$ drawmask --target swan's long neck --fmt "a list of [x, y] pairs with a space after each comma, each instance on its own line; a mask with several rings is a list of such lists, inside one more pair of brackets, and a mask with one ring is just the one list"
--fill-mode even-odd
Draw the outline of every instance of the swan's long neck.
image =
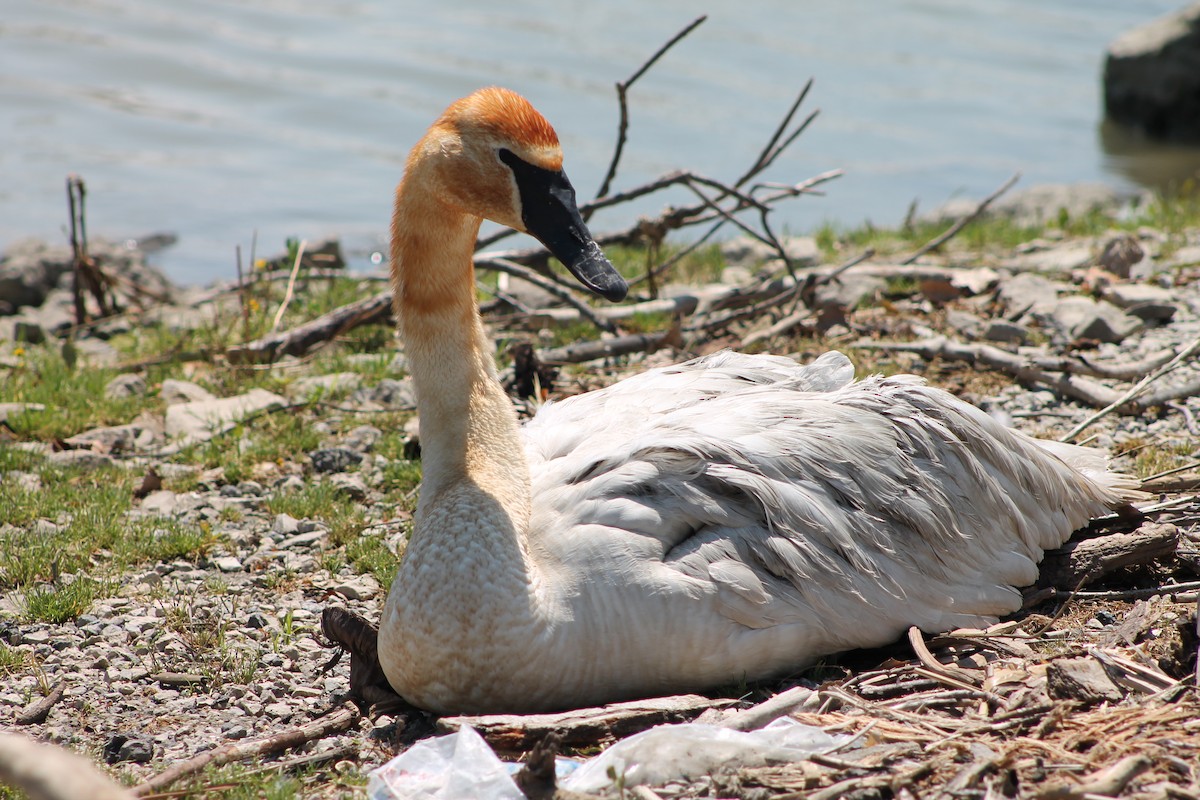
[[477, 310], [472, 255], [481, 220], [442, 201], [411, 178], [399, 186], [392, 230], [392, 263], [395, 305], [417, 398], [423, 461], [422, 509], [436, 503], [442, 494], [466, 487], [481, 489], [496, 500], [507, 518], [501, 525], [515, 533], [523, 529], [529, 515], [529, 479], [514, 409], [497, 381], [492, 348]]

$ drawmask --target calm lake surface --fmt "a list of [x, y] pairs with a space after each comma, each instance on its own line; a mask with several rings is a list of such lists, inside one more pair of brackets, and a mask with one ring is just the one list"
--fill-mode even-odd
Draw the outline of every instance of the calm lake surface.
[[[1018, 170], [1025, 186], [1047, 182], [1103, 181], [1119, 185], [1184, 176], [1200, 164], [1196, 151], [1147, 147], [1102, 129], [1100, 81], [1105, 45], [1124, 30], [1179, 7], [1169, 0], [871, 0], [730, 2], [527, 0], [428, 3], [340, 0], [5, 0], [0, 28], [0, 248], [24, 236], [59, 238], [66, 220], [64, 177], [72, 171], [87, 180], [89, 233], [117, 239], [170, 230], [181, 238], [156, 258], [178, 282], [201, 283], [234, 275], [234, 245], [247, 249], [256, 230], [259, 255], [278, 253], [286, 238], [340, 235], [356, 265], [383, 247], [392, 193], [408, 149], [448, 102], [482, 85], [501, 84], [525, 93], [556, 126], [565, 147], [567, 169], [582, 199], [594, 195], [610, 157], [618, 119], [613, 83], [626, 77], [663, 42], [702, 11], [710, 17], [631, 89], [631, 134], [617, 190], [683, 166], [725, 180], [749, 165], [806, 79], [816, 79], [806, 107], [822, 115], [765, 178], [790, 183], [835, 167], [847, 170], [821, 197], [800, 198], [784, 206], [776, 219], [794, 233], [808, 231], [824, 222], [896, 224], [914, 198], [927, 210], [957, 196], [982, 197]], [[605, 231], [688, 195], [660, 195], [639, 205], [598, 214], [591, 227]]]

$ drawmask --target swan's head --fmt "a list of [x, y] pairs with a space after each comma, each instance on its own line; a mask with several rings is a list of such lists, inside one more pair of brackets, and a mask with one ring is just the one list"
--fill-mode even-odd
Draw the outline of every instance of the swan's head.
[[466, 213], [491, 220], [534, 236], [575, 275], [586, 288], [612, 301], [624, 299], [628, 285], [607, 260], [584, 223], [576, 204], [574, 190], [562, 169], [562, 153], [555, 130], [525, 98], [509, 90], [494, 87], [480, 90], [450, 105], [414, 150], [409, 165], [410, 175], [418, 162], [429, 171], [421, 170], [443, 200]]

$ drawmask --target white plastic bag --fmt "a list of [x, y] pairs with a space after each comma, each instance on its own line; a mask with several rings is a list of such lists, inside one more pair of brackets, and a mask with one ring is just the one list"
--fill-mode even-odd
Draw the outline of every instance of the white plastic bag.
[[370, 772], [368, 780], [368, 797], [372, 800], [524, 800], [524, 796], [511, 778], [508, 770], [478, 733], [469, 727], [463, 727], [456, 733], [421, 741], [386, 764]]
[[[597, 791], [613, 784], [609, 769], [629, 787], [699, 777], [723, 766], [750, 766], [802, 760], [813, 754], [828, 751], [848, 738], [831, 736], [820, 729], [784, 717], [758, 731], [744, 732], [697, 723], [660, 725], [619, 742], [576, 768], [569, 759], [556, 760], [560, 788], [583, 792]], [[424, 740], [369, 774], [368, 793], [369, 800], [524, 800], [510, 773], [521, 765], [505, 765], [473, 728], [463, 727], [457, 733]]]
[[587, 761], [561, 783], [562, 788], [580, 792], [594, 792], [613, 784], [609, 769], [629, 787], [643, 784], [658, 785], [673, 780], [699, 777], [724, 766], [752, 766], [802, 760], [815, 753], [826, 752], [845, 741], [847, 737], [835, 737], [815, 727], [784, 717], [759, 730], [743, 732], [717, 726], [694, 723], [660, 725], [616, 743], [599, 755]]

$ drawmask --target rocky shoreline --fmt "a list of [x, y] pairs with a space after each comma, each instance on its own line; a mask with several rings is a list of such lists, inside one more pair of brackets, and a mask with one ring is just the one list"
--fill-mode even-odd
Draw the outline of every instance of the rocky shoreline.
[[[385, 590], [379, 578], [403, 551], [415, 484], [396, 477], [414, 464], [413, 394], [386, 332], [378, 352], [349, 352], [336, 343], [315, 357], [285, 358], [254, 386], [227, 381], [215, 349], [159, 364], [114, 346], [142, 328], [155, 328], [169, 341], [219, 320], [234, 328], [247, 306], [237, 293], [171, 286], [136, 248], [93, 244], [91, 256], [123, 280], [112, 289], [130, 311], [76, 329], [70, 251], [36, 244], [12, 248], [0, 262], [0, 489], [16, 522], [0, 518], [0, 731], [17, 731], [79, 751], [127, 782], [140, 781], [179, 761], [236, 741], [271, 736], [337, 706], [348, 687], [348, 662], [333, 664], [319, 632], [322, 609], [336, 604], [376, 620]], [[820, 285], [805, 299], [812, 313], [803, 323], [760, 339], [760, 348], [810, 358], [822, 349], [848, 348], [870, 368], [913, 370], [966, 396], [989, 412], [1037, 435], [1056, 436], [1087, 420], [1097, 409], [1064, 393], [1071, 371], [1056, 384], [959, 363], [934, 346], [948, 340], [1029, 360], [1059, 358], [1102, 368], [1087, 379], [1120, 395], [1151, 371], [1122, 375], [1118, 366], [1158, 362], [1200, 338], [1200, 228], [1110, 230], [1071, 236], [1050, 226], [1040, 236], [1006, 248], [949, 247], [914, 262], [926, 271], [900, 271], [895, 259], [879, 256]], [[34, 498], [63, 480], [128, 483], [137, 486], [118, 517], [122, 525], [204, 533], [188, 556], [143, 561], [115, 571], [112, 551], [90, 552], [84, 569], [17, 581], [11, 566], [27, 546], [55, 541], [87, 520], [70, 507], [33, 514]], [[364, 772], [432, 729], [432, 718], [383, 716], [298, 748], [307, 759], [301, 777], [280, 777], [286, 796], [331, 797], [360, 793]], [[1200, 397], [1185, 391], [1140, 414], [1109, 414], [1086, 428], [1091, 443], [1115, 454], [1119, 468], [1149, 475], [1200, 457]], [[55, 404], [12, 394], [40, 351], [104, 375], [103, 401], [132, 403], [139, 413], [115, 423], [39, 437], [29, 420], [52, 418]], [[744, 293], [783, 272], [750, 243], [726, 245], [728, 266], [716, 284], [664, 286], [662, 298], [698, 297], [694, 318], [715, 313], [705, 299], [734, 286]], [[254, 424], [279, 414], [305, 417], [307, 450], [236, 464], [207, 465], [203, 448], [233, 439], [250, 453], [273, 433]], [[1194, 500], [1172, 513], [1181, 530], [1178, 554], [1124, 575], [1123, 581], [1200, 578], [1200, 520]], [[554, 392], [567, 393], [692, 353], [676, 338], [676, 346], [593, 363], [561, 375]], [[30, 592], [91, 580], [108, 582], [84, 611], [61, 621], [38, 620], [30, 611]], [[1068, 217], [1133, 215], [1126, 198], [1079, 191]], [[1065, 206], [1045, 192], [997, 212], [1022, 221], [1054, 219]], [[798, 237], [794, 266], [815, 273], [833, 268], [817, 241]], [[755, 317], [722, 329], [701, 347], [737, 346], [764, 325]], [[340, 510], [354, 509], [348, 522], [315, 503], [308, 514], [278, 510], [316, 487]], [[1200, 360], [1188, 359], [1152, 387], [1189, 387], [1200, 379]], [[1126, 620], [1128, 604], [1085, 620], [1093, 637], [1115, 630]], [[534, 287], [512, 284], [505, 292], [523, 306], [550, 304]], [[1188, 613], [1180, 604], [1159, 619], [1160, 639]], [[33, 722], [29, 712], [61, 685], [61, 699]], [[377, 571], [352, 553], [362, 541], [375, 548]], [[694, 784], [681, 784], [661, 797], [707, 796]], [[489, 318], [503, 339], [513, 316]], [[547, 322], [519, 336], [543, 343]], [[872, 350], [883, 341], [904, 342], [908, 350]], [[309, 270], [338, 270], [336, 262], [310, 263]], [[365, 278], [358, 298], [379, 285]], [[1112, 703], [1139, 701], [1127, 691]], [[148, 308], [134, 314], [134, 296]]]

